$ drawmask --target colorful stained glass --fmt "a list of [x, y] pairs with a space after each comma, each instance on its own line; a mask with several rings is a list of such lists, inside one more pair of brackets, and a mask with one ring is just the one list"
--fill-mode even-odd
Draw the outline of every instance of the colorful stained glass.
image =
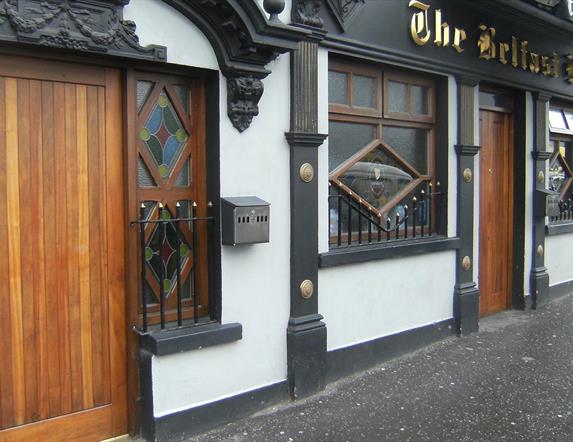
[[[163, 275], [163, 289], [166, 296], [169, 296], [176, 282], [177, 258], [177, 247], [179, 247], [181, 262], [181, 270], [189, 257], [190, 249], [182, 234], [177, 232], [175, 226], [170, 223], [163, 224], [157, 224], [145, 248], [145, 257], [148, 267], [152, 272], [158, 283]], [[171, 219], [171, 214], [168, 210], [164, 210], [162, 219]]]
[[150, 152], [156, 164], [159, 174], [164, 178], [169, 177], [176, 162], [184, 146], [188, 139], [189, 135], [183, 126], [173, 106], [164, 90], [160, 95], [144, 126], [140, 132], [140, 137]]

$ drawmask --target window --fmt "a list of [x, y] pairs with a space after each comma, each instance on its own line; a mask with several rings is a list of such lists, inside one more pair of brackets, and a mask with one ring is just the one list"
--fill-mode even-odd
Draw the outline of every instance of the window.
[[548, 185], [549, 190], [555, 192], [554, 196], [550, 197], [548, 210], [549, 211], [549, 224], [573, 223], [573, 111], [567, 109], [562, 107], [551, 107], [549, 113], [550, 137], [550, 145], [554, 151], [549, 162]]
[[432, 79], [392, 70], [335, 61], [329, 65], [329, 214], [330, 248], [425, 237], [438, 234], [436, 219], [441, 206], [445, 203], [435, 169], [435, 85]]
[[135, 125], [135, 138], [137, 162], [136, 190], [139, 213], [141, 270], [140, 290], [142, 329], [147, 331], [147, 326], [166, 328], [170, 322], [178, 326], [208, 321], [212, 315], [210, 303], [212, 289], [209, 278], [210, 269], [208, 243], [208, 235], [212, 220], [207, 199], [206, 178], [205, 128], [202, 119], [204, 104], [204, 84], [202, 78], [186, 78], [138, 73], [135, 78], [137, 118]]

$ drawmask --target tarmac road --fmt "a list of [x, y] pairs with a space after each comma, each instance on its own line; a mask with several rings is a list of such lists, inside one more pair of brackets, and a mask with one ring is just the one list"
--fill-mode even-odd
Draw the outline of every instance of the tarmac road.
[[223, 441], [243, 442], [296, 441], [542, 441], [573, 441], [573, 295], [554, 300], [542, 309], [535, 311], [509, 311], [481, 319], [479, 333], [462, 338], [452, 337], [411, 354], [382, 364], [367, 371], [332, 384], [322, 393], [300, 402], [283, 404], [189, 440], [202, 442]]

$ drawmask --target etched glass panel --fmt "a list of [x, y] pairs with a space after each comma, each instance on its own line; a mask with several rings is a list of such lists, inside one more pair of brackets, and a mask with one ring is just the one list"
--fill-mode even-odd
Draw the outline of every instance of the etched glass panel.
[[420, 174], [428, 174], [429, 170], [428, 163], [428, 130], [424, 129], [384, 126], [382, 130], [382, 137], [383, 141], [396, 151], [403, 159], [417, 170]]
[[183, 126], [173, 106], [165, 92], [162, 92], [159, 97], [144, 126], [140, 132], [140, 137], [150, 152], [156, 164], [159, 173], [164, 179], [169, 177], [176, 162], [188, 139], [189, 135]]
[[142, 159], [138, 156], [138, 187], [155, 187], [156, 184], [149, 170]]
[[420, 115], [429, 115], [429, 88], [424, 86], [412, 85], [411, 88], [412, 113]]
[[154, 82], [138, 80], [137, 83], [137, 91], [136, 89], [137, 103], [138, 110], [139, 112], [147, 100], [152, 89], [154, 84]]
[[400, 112], [404, 113], [408, 112], [407, 91], [407, 84], [399, 82], [393, 81], [388, 81], [388, 108], [390, 112]]
[[347, 99], [347, 75], [348, 74], [334, 71], [329, 71], [328, 87], [329, 93], [329, 102], [339, 104], [348, 104]]
[[361, 107], [376, 108], [376, 95], [375, 79], [370, 77], [358, 75], [352, 75], [352, 105]]
[[189, 98], [190, 94], [189, 87], [188, 87], [184, 85], [173, 85], [173, 87], [179, 98], [184, 109], [187, 114], [189, 114]]
[[354, 164], [347, 169], [339, 176], [339, 180], [375, 208], [380, 209], [409, 185], [413, 181], [413, 177], [402, 165], [397, 159], [391, 156], [381, 144], [367, 153]]
[[329, 121], [329, 171], [332, 171], [343, 163], [376, 138], [376, 126], [366, 124], [344, 123], [341, 122]]
[[186, 187], [190, 185], [191, 184], [190, 169], [190, 159], [186, 159], [184, 163], [182, 168], [175, 182], [175, 186], [180, 187]]

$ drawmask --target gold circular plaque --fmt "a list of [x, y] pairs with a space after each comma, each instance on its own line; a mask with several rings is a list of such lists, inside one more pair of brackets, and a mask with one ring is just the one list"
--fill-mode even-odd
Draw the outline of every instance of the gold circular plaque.
[[313, 282], [307, 279], [303, 281], [300, 285], [300, 293], [303, 299], [310, 299], [312, 296], [314, 291], [314, 287]]
[[469, 256], [465, 256], [462, 260], [462, 266], [463, 270], [468, 271], [471, 267], [471, 260]]
[[463, 172], [463, 176], [464, 180], [466, 183], [470, 183], [472, 181], [473, 175], [473, 174], [470, 168], [466, 168]]
[[311, 182], [313, 180], [314, 176], [314, 170], [312, 165], [308, 163], [305, 163], [301, 165], [299, 173], [300, 175], [301, 180], [307, 183]]
[[545, 180], [545, 175], [543, 171], [539, 171], [537, 177], [537, 181], [541, 184], [543, 184]]
[[542, 245], [538, 245], [536, 252], [539, 257], [543, 256], [544, 252], [544, 249]]

